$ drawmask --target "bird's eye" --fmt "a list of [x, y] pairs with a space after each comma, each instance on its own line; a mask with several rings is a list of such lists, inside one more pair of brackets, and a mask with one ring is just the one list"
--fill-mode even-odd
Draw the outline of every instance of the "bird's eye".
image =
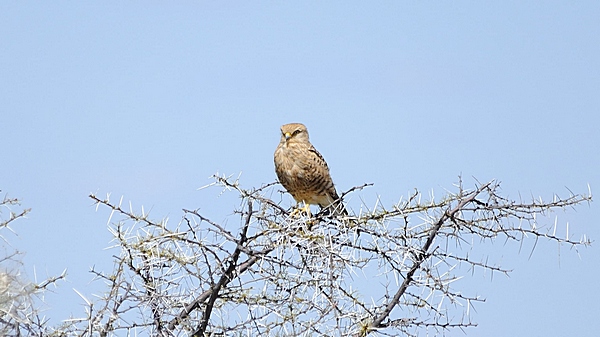
[[302, 131], [298, 129], [294, 131], [293, 134], [294, 135], [296, 135], [300, 133]]

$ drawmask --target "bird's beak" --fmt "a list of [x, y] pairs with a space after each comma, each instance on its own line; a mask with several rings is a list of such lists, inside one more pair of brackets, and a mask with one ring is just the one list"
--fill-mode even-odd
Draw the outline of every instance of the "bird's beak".
[[286, 141], [290, 139], [291, 137], [291, 133], [289, 132], [287, 132], [284, 134]]

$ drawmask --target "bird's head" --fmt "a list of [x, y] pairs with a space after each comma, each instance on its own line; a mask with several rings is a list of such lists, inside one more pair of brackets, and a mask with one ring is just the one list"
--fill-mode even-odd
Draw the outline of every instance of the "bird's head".
[[309, 138], [307, 129], [304, 124], [298, 123], [292, 123], [290, 124], [286, 124], [281, 127], [281, 132], [282, 136], [281, 141], [286, 143], [293, 142], [309, 142]]

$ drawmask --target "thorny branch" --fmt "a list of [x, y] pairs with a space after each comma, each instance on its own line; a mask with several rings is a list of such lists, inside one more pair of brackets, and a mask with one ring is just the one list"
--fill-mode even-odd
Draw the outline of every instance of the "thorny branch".
[[[289, 211], [268, 197], [276, 186], [269, 184], [254, 190], [242, 189], [237, 181], [215, 175], [215, 186], [238, 193], [246, 206], [237, 212], [242, 220], [238, 229], [211, 220], [197, 211], [184, 210], [183, 220], [172, 229], [164, 221], [154, 222], [145, 214], [139, 215], [107, 200], [90, 195], [95, 202], [109, 207], [112, 216], [116, 213], [123, 217], [114, 230], [123, 253], [119, 259], [131, 270], [146, 270], [147, 275], [154, 275], [153, 292], [137, 293], [137, 289], [150, 286], [123, 275], [111, 278], [99, 273], [121, 298], [112, 306], [119, 317], [109, 327], [114, 330], [146, 329], [151, 333], [198, 336], [239, 334], [260, 335], [301, 335], [364, 336], [376, 333], [415, 335], [421, 330], [441, 330], [474, 326], [468, 309], [482, 298], [468, 296], [452, 287], [461, 265], [508, 274], [505, 268], [471, 256], [469, 236], [493, 242], [501, 236], [506, 240], [521, 241], [530, 236], [576, 246], [590, 244], [588, 239], [577, 240], [556, 234], [556, 230], [541, 231], [537, 219], [555, 209], [571, 207], [592, 199], [589, 195], [575, 195], [546, 202], [535, 200], [529, 203], [509, 200], [497, 194], [499, 184], [493, 181], [467, 191], [459, 182], [457, 192], [439, 200], [422, 201], [422, 195], [417, 192], [388, 209], [379, 204], [373, 209], [366, 208], [351, 220], [326, 218], [319, 213], [312, 217], [291, 217]], [[144, 308], [145, 302], [154, 313], [162, 312], [162, 324], [154, 321], [140, 309], [141, 321], [123, 319], [135, 308]], [[357, 287], [359, 279], [365, 284], [383, 284], [374, 291]], [[468, 313], [457, 314], [456, 306], [443, 303], [459, 303]], [[136, 231], [132, 225], [124, 226], [129, 221], [144, 225]], [[370, 184], [353, 188], [342, 195], [361, 190]], [[96, 321], [106, 320], [99, 311]]]
[[[499, 195], [499, 183], [492, 181], [467, 190], [460, 181], [455, 191], [439, 199], [426, 200], [418, 190], [391, 207], [384, 207], [378, 200], [372, 208], [363, 203], [355, 216], [332, 218], [319, 211], [314, 215], [291, 215], [286, 203], [272, 200], [281, 190], [275, 182], [256, 189], [243, 189], [238, 181], [227, 177], [216, 176], [212, 187], [221, 188], [220, 193], [233, 193], [241, 198], [240, 209], [234, 211], [240, 223], [217, 222], [196, 210], [184, 210], [180, 223], [171, 224], [165, 219], [156, 222], [143, 210], [139, 213], [122, 207], [122, 202], [89, 195], [97, 206], [103, 205], [110, 211], [109, 228], [114, 237], [114, 269], [108, 272], [92, 271], [109, 289], [94, 302], [89, 302], [85, 317], [70, 320], [56, 330], [60, 334], [105, 336], [117, 333], [168, 336], [264, 336], [274, 335], [301, 336], [321, 335], [338, 336], [397, 335], [414, 336], [424, 333], [475, 326], [470, 311], [474, 303], [484, 301], [480, 297], [467, 294], [458, 287], [456, 282], [467, 270], [506, 274], [509, 270], [492, 262], [494, 257], [478, 254], [477, 245], [493, 244], [497, 240], [521, 242], [527, 239], [542, 239], [576, 247], [591, 244], [588, 238], [577, 239], [557, 226], [543, 226], [550, 212], [591, 201], [591, 195], [571, 195], [546, 202], [541, 200], [510, 200]], [[369, 186], [365, 183], [341, 194], [344, 198]]]
[[[20, 254], [17, 250], [9, 250], [8, 246], [2, 246], [4, 255], [0, 258], [0, 336], [21, 336], [46, 335], [51, 331], [42, 312], [42, 307], [36, 299], [51, 287], [66, 277], [66, 270], [60, 276], [51, 276], [38, 283], [29, 282], [21, 277], [20, 262], [18, 258]], [[32, 209], [23, 209], [13, 212], [13, 208], [21, 206], [18, 199], [5, 196], [0, 201], [0, 236], [5, 244], [9, 242], [4, 236], [4, 230], [11, 230], [10, 225], [19, 219], [25, 218]], [[7, 219], [2, 213], [7, 209], [9, 213]]]
[[221, 277], [218, 283], [214, 285], [210, 288], [211, 293], [205, 308], [201, 322], [200, 328], [192, 335], [197, 336], [202, 336], [205, 332], [209, 322], [212, 310], [214, 306], [215, 302], [218, 298], [220, 290], [226, 285], [233, 280], [235, 271], [238, 266], [238, 259], [242, 251], [242, 247], [246, 244], [247, 238], [247, 234], [251, 219], [252, 213], [252, 202], [248, 201], [248, 214], [246, 217], [246, 221], [240, 233], [240, 237], [228, 267]]
[[427, 239], [421, 249], [415, 254], [417, 255], [412, 265], [406, 274], [404, 280], [392, 299], [387, 305], [382, 313], [376, 316], [373, 320], [372, 326], [369, 328], [374, 330], [386, 326], [382, 322], [388, 318], [394, 308], [400, 303], [400, 299], [405, 293], [407, 289], [413, 282], [413, 276], [422, 266], [422, 265], [428, 257], [430, 248], [438, 234], [439, 231], [446, 222], [449, 219], [453, 220], [455, 215], [456, 214], [464, 209], [467, 204], [474, 201], [481, 192], [489, 187], [491, 182], [481, 186], [476, 190], [467, 194], [458, 204], [450, 209], [447, 209], [436, 222], [430, 230]]

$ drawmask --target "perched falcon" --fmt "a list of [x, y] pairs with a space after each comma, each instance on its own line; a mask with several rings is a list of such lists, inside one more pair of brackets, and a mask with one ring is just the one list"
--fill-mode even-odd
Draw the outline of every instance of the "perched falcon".
[[348, 214], [337, 193], [326, 162], [320, 153], [310, 144], [307, 128], [301, 123], [292, 123], [281, 126], [281, 140], [274, 154], [274, 160], [276, 173], [281, 184], [291, 194], [298, 204], [304, 203], [305, 211], [309, 211], [309, 204], [318, 205], [322, 208], [328, 208], [331, 214], [344, 216]]

